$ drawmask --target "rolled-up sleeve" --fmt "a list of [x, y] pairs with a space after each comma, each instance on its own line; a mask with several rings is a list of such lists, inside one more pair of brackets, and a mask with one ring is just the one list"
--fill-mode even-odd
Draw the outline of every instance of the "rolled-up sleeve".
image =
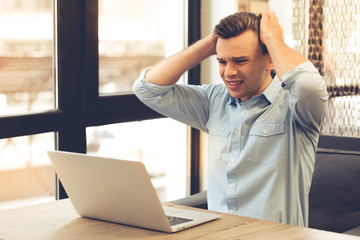
[[191, 126], [201, 130], [206, 130], [205, 125], [208, 118], [209, 101], [208, 100], [203, 86], [192, 86], [179, 84], [169, 85], [158, 85], [148, 82], [145, 78], [145, 70], [136, 81], [133, 86], [133, 90], [136, 96], [146, 105], [155, 111], [163, 115], [174, 119]]
[[145, 77], [146, 71], [149, 69], [145, 69], [141, 74], [137, 80], [135, 82], [133, 86], [133, 90], [136, 96], [141, 100], [144, 98], [144, 101], [146, 101], [146, 98], [152, 98], [158, 96], [164, 96], [173, 86], [174, 85], [162, 86], [158, 85], [150, 83], [151, 82], [146, 81]]

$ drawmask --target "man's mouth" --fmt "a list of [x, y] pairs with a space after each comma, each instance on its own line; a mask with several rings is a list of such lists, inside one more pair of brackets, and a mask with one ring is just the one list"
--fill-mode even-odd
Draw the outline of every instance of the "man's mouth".
[[243, 80], [239, 80], [241, 81], [225, 81], [231, 86], [236, 86], [241, 84], [245, 81]]

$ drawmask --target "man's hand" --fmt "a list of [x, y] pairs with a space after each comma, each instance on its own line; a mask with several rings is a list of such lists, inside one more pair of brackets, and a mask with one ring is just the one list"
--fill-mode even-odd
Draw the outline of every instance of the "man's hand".
[[261, 42], [265, 45], [270, 41], [274, 40], [284, 42], [284, 39], [283, 30], [279, 23], [278, 19], [274, 12], [269, 13], [265, 11], [260, 14], [261, 18], [260, 27], [260, 29], [259, 33]]
[[204, 40], [208, 41], [211, 51], [209, 52], [212, 54], [208, 56], [210, 56], [216, 54], [216, 46], [218, 38], [218, 37], [214, 35], [214, 33], [210, 34], [204, 38]]
[[284, 41], [283, 29], [279, 24], [278, 18], [276, 16], [273, 12], [269, 13], [265, 11], [260, 14], [261, 16], [260, 27], [259, 34], [260, 40], [267, 48], [274, 66], [276, 73], [280, 79], [287, 72], [296, 68], [300, 64], [307, 61], [307, 58], [306, 58], [286, 45]]

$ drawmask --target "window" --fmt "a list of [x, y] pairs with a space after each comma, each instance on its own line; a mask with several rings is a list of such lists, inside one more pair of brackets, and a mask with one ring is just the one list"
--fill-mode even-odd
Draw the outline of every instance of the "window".
[[23, 206], [29, 204], [41, 203], [55, 200], [55, 174], [44, 150], [54, 150], [54, 133], [46, 133], [27, 136], [4, 139], [0, 139], [0, 187], [1, 191], [0, 198], [0, 210]]
[[[51, 1], [41, 0], [28, 0], [19, 1], [9, 0], [0, 2], [0, 58], [0, 115], [5, 116], [35, 112], [54, 109], [54, 76], [53, 72], [54, 38], [53, 5]], [[37, 134], [17, 137], [5, 123], [4, 128], [10, 136], [0, 139], [0, 209], [16, 207], [31, 203], [36, 203], [53, 200], [55, 195], [55, 176], [44, 150], [54, 149], [54, 133]], [[5, 130], [0, 132], [4, 134]]]
[[[146, 120], [153, 119], [150, 124], [156, 123], [162, 116], [146, 107], [125, 87], [119, 87], [118, 79], [110, 76], [126, 76], [126, 74], [116, 75], [113, 68], [102, 68], [102, 66], [111, 66], [112, 63], [103, 65], [102, 56], [120, 58], [127, 55], [112, 55], [107, 53], [104, 47], [109, 46], [102, 40], [98, 41], [98, 33], [103, 30], [99, 24], [99, 14], [104, 9], [99, 9], [99, 4], [112, 2], [105, 0], [101, 1], [87, 0], [83, 1], [49, 0], [9, 0], [0, 2], [0, 19], [12, 12], [22, 17], [14, 18], [14, 23], [21, 21], [19, 27], [27, 25], [30, 29], [22, 29], [21, 35], [28, 31], [35, 31], [36, 21], [40, 21], [42, 27], [36, 30], [40, 34], [37, 39], [23, 39], [16, 44], [15, 40], [8, 41], [3, 30], [8, 28], [8, 21], [0, 21], [4, 24], [0, 36], [0, 57], [13, 57], [13, 72], [4, 69], [6, 61], [1, 60], [0, 75], [1, 79], [0, 84], [9, 83], [19, 78], [17, 69], [28, 63], [27, 69], [21, 72], [22, 76], [27, 79], [38, 74], [34, 79], [39, 80], [43, 75], [45, 80], [38, 82], [31, 82], [27, 81], [13, 86], [13, 96], [8, 95], [2, 87], [0, 91], [0, 147], [7, 148], [2, 154], [1, 163], [12, 167], [2, 167], [7, 170], [0, 170], [0, 174], [15, 168], [26, 168], [25, 165], [31, 161], [31, 165], [48, 168], [49, 164], [46, 160], [46, 150], [56, 149], [74, 152], [85, 153], [89, 147], [87, 143], [92, 137], [91, 133], [110, 127], [117, 127], [128, 122], [135, 125]], [[45, 197], [61, 199], [67, 196], [60, 182], [56, 181], [56, 188], [44, 188]], [[185, 6], [189, 11], [189, 19], [199, 15], [200, 9], [200, 1], [189, 1], [180, 9], [176, 9], [183, 17]], [[171, 44], [163, 44], [159, 56], [163, 57], [177, 50]], [[40, 178], [48, 182], [47, 186], [54, 186], [51, 179], [51, 173], [47, 173]], [[136, 45], [136, 41], [131, 41], [122, 46], [131, 47]], [[130, 3], [129, 8], [138, 8], [137, 4]], [[115, 4], [125, 3], [125, 1], [111, 1]], [[10, 178], [6, 177], [0, 181], [9, 182]], [[199, 29], [188, 30], [199, 34]], [[9, 157], [10, 151], [17, 158]], [[180, 43], [178, 39], [168, 43]], [[7, 49], [16, 49], [15, 54]], [[27, 185], [25, 190], [29, 190], [32, 186]], [[180, 137], [185, 139], [183, 130]], [[21, 150], [21, 154], [16, 150], [18, 146]], [[145, 62], [138, 70], [149, 63]], [[194, 39], [191, 33], [188, 39]], [[193, 79], [190, 74], [189, 83]], [[30, 180], [30, 176], [22, 179]], [[160, 43], [165, 40], [160, 37]], [[147, 49], [152, 53], [152, 47]], [[169, 119], [162, 119], [158, 121], [166, 121]], [[134, 76], [138, 77], [138, 71]]]
[[155, 64], [165, 57], [181, 50], [184, 46], [184, 34], [185, 30], [184, 21], [184, 0], [178, 0], [169, 1], [165, 0], [133, 0], [131, 4], [126, 0], [99, 0], [99, 93], [126, 93], [131, 92], [133, 83], [143, 69]]
[[0, 115], [5, 115], [44, 110], [54, 108], [54, 90], [53, 63], [54, 43], [53, 34], [54, 30], [53, 17], [53, 8], [51, 1], [39, 0], [17, 1], [9, 0], [0, 2], [0, 109]]

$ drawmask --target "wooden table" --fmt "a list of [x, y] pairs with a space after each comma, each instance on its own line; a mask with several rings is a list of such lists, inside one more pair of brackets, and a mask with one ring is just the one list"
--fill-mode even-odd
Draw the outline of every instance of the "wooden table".
[[250, 240], [264, 239], [279, 240], [284, 239], [288, 240], [293, 239], [324, 239], [329, 240], [334, 239], [338, 240], [359, 239], [358, 237], [305, 228], [295, 227], [283, 224], [269, 222], [252, 218], [237, 216], [223, 213], [221, 219], [176, 233], [171, 234], [131, 227], [123, 225], [100, 221], [79, 217], [68, 199], [50, 203], [0, 212], [0, 240], [29, 240], [34, 239], [39, 240], [48, 239], [52, 240], [93, 239], [150, 239], [197, 239], [195, 240], [204, 239], [252, 239]]

